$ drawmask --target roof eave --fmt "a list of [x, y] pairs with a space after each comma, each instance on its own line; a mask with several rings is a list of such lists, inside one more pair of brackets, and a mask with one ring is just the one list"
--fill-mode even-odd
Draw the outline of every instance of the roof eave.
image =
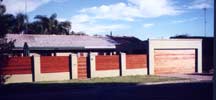
[[[85, 47], [29, 47], [29, 50], [90, 50], [94, 49], [95, 50], [108, 49], [109, 50], [116, 49], [116, 47], [114, 46], [87, 46]], [[14, 48], [12, 49], [14, 50], [23, 50], [23, 47], [16, 47]]]

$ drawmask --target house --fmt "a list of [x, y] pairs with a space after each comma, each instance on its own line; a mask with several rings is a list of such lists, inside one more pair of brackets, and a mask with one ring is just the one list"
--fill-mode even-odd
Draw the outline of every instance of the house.
[[54, 56], [66, 56], [70, 54], [68, 53], [77, 53], [80, 55], [87, 55], [87, 53], [91, 52], [95, 52], [100, 55], [108, 55], [117, 54], [121, 52], [124, 52], [128, 54], [146, 54], [147, 52], [147, 42], [144, 42], [135, 37], [121, 36], [97, 36], [77, 35], [39, 35], [19, 34], [9, 34], [5, 37], [9, 40], [8, 41], [12, 40], [16, 40], [15, 44], [15, 48], [13, 50], [13, 54], [15, 55], [22, 56], [24, 44], [27, 43], [29, 47], [30, 53], [30, 55]]
[[118, 43], [118, 45], [116, 45], [116, 48], [117, 52], [124, 52], [128, 54], [147, 54], [147, 45], [148, 45], [147, 41], [143, 41], [135, 37], [127, 36], [107, 36]]
[[24, 43], [28, 44], [30, 51], [30, 55], [53, 56], [67, 56], [72, 53], [76, 53], [79, 56], [87, 56], [88, 53], [93, 52], [99, 55], [109, 55], [118, 54], [121, 52], [128, 54], [148, 54], [148, 60], [147, 60], [149, 68], [149, 74], [153, 74], [180, 73], [192, 73], [205, 71], [202, 63], [205, 62], [201, 59], [205, 59], [202, 55], [205, 50], [202, 39], [155, 39], [157, 40], [151, 39], [146, 41], [142, 41], [134, 37], [126, 37], [108, 36], [104, 37], [100, 36], [72, 35], [26, 35], [8, 34], [7, 37], [10, 40], [16, 40], [15, 44], [15, 48], [13, 49], [14, 55], [20, 55], [23, 53], [23, 49]]
[[13, 55], [21, 56], [23, 52], [23, 48], [25, 43], [27, 43], [28, 46], [30, 51], [30, 55], [34, 55], [51, 56], [65, 56], [70, 54], [71, 53], [77, 53], [80, 55], [87, 55], [87, 53], [92, 52], [96, 52], [100, 54], [111, 54], [115, 53], [116, 49], [116, 45], [117, 43], [111, 39], [107, 37], [101, 37], [82, 35], [38, 35], [20, 34], [8, 34], [6, 37], [8, 41], [13, 40], [15, 40], [15, 47], [13, 50]]
[[[82, 36], [48, 35], [13, 35], [14, 38], [10, 38], [11, 40], [17, 39], [14, 50], [15, 53], [18, 54], [23, 52], [23, 45], [27, 42], [32, 56], [37, 54], [42, 56], [24, 57], [7, 57], [3, 60], [4, 64], [0, 65], [0, 74], [7, 75], [13, 75], [6, 81], [10, 83], [21, 82], [25, 82], [46, 81], [59, 80], [82, 79], [100, 77], [113, 77], [117, 76], [138, 75], [178, 74], [187, 74], [202, 73], [202, 39], [151, 39], [142, 42], [147, 43], [144, 47], [147, 48], [147, 54], [133, 54], [119, 53], [116, 55], [100, 55], [105, 52], [109, 52], [110, 54], [114, 54], [114, 52], [121, 52], [121, 50], [118, 51], [117, 46], [121, 46], [120, 41], [122, 43], [128, 40], [134, 40], [134, 38], [122, 37], [117, 37], [116, 41], [108, 37]], [[85, 55], [81, 55], [82, 52], [91, 54], [86, 58]], [[70, 56], [67, 55], [70, 53], [77, 53]], [[125, 49], [125, 52], [129, 52], [126, 50], [133, 50], [131, 49]], [[97, 52], [98, 55], [92, 54], [93, 53]], [[44, 56], [42, 55], [53, 55], [51, 56]], [[129, 46], [133, 48], [133, 44]], [[141, 50], [143, 49], [137, 48]], [[61, 56], [66, 55], [68, 56]]]

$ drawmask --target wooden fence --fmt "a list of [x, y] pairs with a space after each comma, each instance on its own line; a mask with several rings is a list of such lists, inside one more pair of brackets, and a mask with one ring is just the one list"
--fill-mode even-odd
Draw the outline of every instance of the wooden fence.
[[41, 73], [50, 73], [65, 72], [69, 72], [69, 66], [70, 68], [69, 63], [69, 57], [65, 56], [54, 56], [56, 57], [52, 56], [42, 56], [40, 57], [41, 61]]
[[[125, 67], [127, 71], [131, 72], [123, 75], [133, 75], [136, 74], [138, 70], [140, 74], [146, 75], [148, 73], [138, 69], [148, 68], [147, 67], [147, 60], [146, 55], [126, 55], [124, 59], [126, 60], [124, 61], [121, 55], [109, 55], [105, 56], [99, 55], [93, 57], [96, 59], [90, 59], [90, 57], [79, 57], [76, 55], [72, 55], [74, 56], [44, 56], [22, 57], [11, 57], [3, 59], [1, 63], [0, 70], [0, 74], [3, 75], [9, 75], [16, 76], [12, 79], [16, 81], [12, 81], [16, 83], [17, 75], [24, 75], [27, 74], [32, 76], [28, 76], [28, 80], [36, 81], [57, 80], [61, 80], [58, 78], [62, 78], [63, 80], [72, 79], [83, 79], [97, 77], [103, 77], [120, 76], [120, 72], [124, 72], [123, 67]], [[23, 79], [27, 76], [17, 76], [20, 78], [18, 79]], [[134, 73], [132, 74], [131, 73], [134, 71]], [[132, 70], [135, 69], [137, 70]]]
[[147, 55], [126, 55], [126, 68], [129, 69], [136, 69], [143, 68], [147, 68]]
[[9, 58], [3, 58], [3, 60], [1, 62], [0, 70], [0, 74], [6, 75], [19, 74], [31, 74], [32, 72], [32, 62], [31, 57], [13, 57]]
[[105, 56], [104, 56], [98, 55], [100, 56], [96, 56], [96, 70], [110, 70], [119, 69], [120, 67], [119, 59], [119, 55]]

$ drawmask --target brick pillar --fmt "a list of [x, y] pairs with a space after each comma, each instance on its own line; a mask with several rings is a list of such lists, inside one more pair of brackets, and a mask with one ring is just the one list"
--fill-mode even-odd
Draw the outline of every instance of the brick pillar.
[[41, 66], [40, 61], [40, 56], [33, 56], [33, 80], [34, 82], [42, 80], [41, 79], [41, 67], [40, 64]]
[[70, 64], [71, 69], [70, 67], [70, 74], [72, 75], [70, 75], [72, 79], [78, 79], [78, 58], [77, 54], [71, 54], [70, 57], [70, 62], [71, 66]]
[[90, 71], [89, 75], [90, 73], [90, 78], [94, 78], [95, 77], [96, 67], [96, 61], [95, 54], [94, 53], [90, 53], [89, 56], [89, 60], [88, 58], [89, 62], [88, 60], [89, 64]]
[[126, 68], [126, 54], [124, 53], [120, 53], [120, 76], [125, 76]]

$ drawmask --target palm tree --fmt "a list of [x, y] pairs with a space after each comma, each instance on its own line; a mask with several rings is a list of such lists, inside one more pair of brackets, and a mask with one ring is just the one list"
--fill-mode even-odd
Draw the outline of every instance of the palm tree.
[[4, 5], [0, 5], [0, 15], [4, 14], [6, 11], [6, 7]]
[[56, 14], [52, 14], [49, 18], [45, 16], [39, 15], [36, 16], [35, 19], [38, 19], [38, 24], [40, 24], [43, 28], [43, 34], [57, 34], [57, 29], [58, 31], [57, 26], [58, 28], [58, 22], [56, 18], [57, 18], [57, 15]]
[[12, 32], [12, 28], [14, 20], [15, 19], [13, 15], [11, 14], [5, 14], [6, 10], [6, 8], [3, 4], [2, 6], [0, 1], [0, 38], [4, 37], [7, 33]]
[[63, 21], [65, 22], [60, 22], [58, 25], [58, 32], [61, 34], [65, 34], [69, 35], [71, 28], [71, 23], [68, 21]]
[[[36, 18], [37, 20], [31, 23], [28, 23], [28, 19], [27, 15], [20, 13], [15, 16], [11, 14], [5, 14], [6, 10], [6, 8], [5, 6], [1, 4], [2, 0], [0, 0], [0, 37], [4, 37], [7, 33], [16, 33], [18, 34], [24, 32], [27, 34], [68, 34], [66, 35], [70, 34], [71, 27], [71, 23], [68, 21], [59, 22], [57, 19], [57, 14], [53, 14], [49, 17], [41, 15], [39, 15], [35, 16], [35, 20]], [[28, 27], [28, 31], [25, 31], [27, 27]]]
[[50, 30], [48, 30], [52, 33], [50, 34], [58, 34], [58, 25], [59, 23], [57, 19], [55, 18], [57, 18], [57, 14], [52, 14], [49, 19], [50, 23], [49, 24], [50, 28], [49, 26]]
[[14, 33], [18, 33], [18, 34], [25, 31], [26, 29], [27, 22], [28, 18], [27, 15], [20, 13], [16, 15], [14, 26], [13, 31]]
[[28, 32], [25, 34], [44, 34], [43, 24], [42, 26], [41, 22], [37, 21], [35, 21], [31, 23], [28, 23]]
[[7, 33], [9, 33], [13, 32], [13, 29], [15, 18], [12, 14], [3, 14], [1, 15], [0, 16], [0, 24], [1, 22], [0, 27], [0, 37], [4, 37]]
[[47, 16], [38, 15], [34, 18], [39, 20], [37, 21], [38, 22], [34, 24], [37, 24], [38, 27], [38, 25], [42, 27], [42, 33], [40, 34], [47, 34], [49, 29], [49, 18], [45, 17]]
[[11, 33], [19, 33], [25, 30], [25, 28], [27, 21], [27, 16], [21, 13], [17, 14], [16, 17], [14, 15], [10, 14], [5, 14], [6, 10], [6, 8], [3, 4], [2, 6], [0, 1], [0, 24], [1, 22], [0, 27], [0, 37], [2, 37], [6, 35], [4, 34]]
[[71, 27], [71, 23], [68, 21], [59, 22], [57, 19], [57, 14], [52, 14], [50, 17], [39, 15], [36, 16], [35, 19], [39, 19], [34, 23], [33, 21], [32, 27], [38, 27], [34, 29], [36, 29], [38, 28], [42, 31], [39, 33], [44, 34], [69, 34], [70, 32]]

